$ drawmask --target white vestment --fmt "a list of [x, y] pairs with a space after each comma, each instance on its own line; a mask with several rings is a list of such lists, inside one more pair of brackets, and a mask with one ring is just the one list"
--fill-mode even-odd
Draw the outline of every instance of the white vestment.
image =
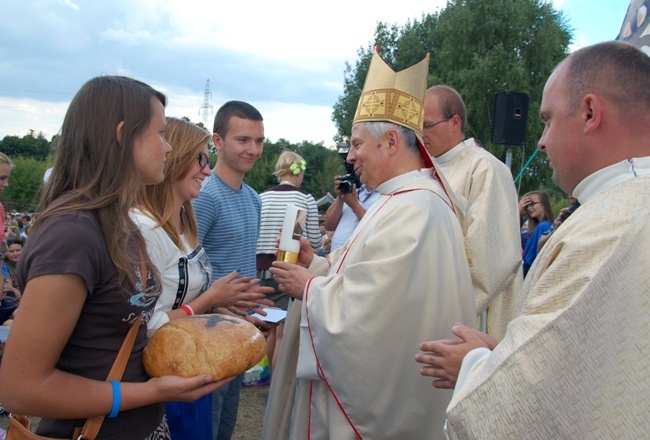
[[[310, 269], [320, 275], [311, 279], [306, 287], [303, 301], [296, 301], [290, 310], [277, 366], [272, 381], [262, 435], [262, 439], [388, 439], [443, 438], [444, 411], [451, 397], [450, 391], [433, 389], [430, 378], [419, 375], [420, 365], [413, 360], [421, 341], [452, 337], [450, 330], [454, 322], [476, 323], [470, 274], [460, 225], [438, 181], [431, 176], [431, 168], [399, 176], [379, 186], [380, 198], [367, 212], [345, 246], [331, 254], [331, 260], [315, 257]], [[296, 379], [296, 364], [301, 363], [301, 378]], [[305, 327], [299, 331], [301, 313]]]
[[486, 150], [477, 146], [472, 137], [462, 142], [444, 154], [433, 159], [457, 196], [465, 201], [467, 206], [463, 224], [463, 229], [469, 254], [471, 259], [470, 268], [474, 290], [477, 313], [480, 314], [489, 307], [487, 329], [489, 334], [498, 339], [503, 337], [507, 324], [514, 316], [523, 279], [518, 203], [518, 198], [510, 169]]
[[598, 171], [582, 181], [572, 193], [582, 204], [554, 233], [538, 255], [524, 283], [522, 301], [517, 317], [510, 322], [505, 336], [492, 353], [473, 365], [463, 362], [463, 369], [473, 369], [464, 384], [458, 383], [456, 393], [447, 411], [449, 436], [455, 439], [628, 439], [647, 438], [650, 432], [650, 283], [650, 203], [650, 157], [622, 162]]

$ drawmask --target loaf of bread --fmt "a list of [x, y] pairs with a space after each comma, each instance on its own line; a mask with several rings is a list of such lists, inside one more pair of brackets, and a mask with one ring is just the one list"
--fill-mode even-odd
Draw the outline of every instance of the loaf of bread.
[[172, 320], [158, 329], [145, 347], [143, 355], [143, 364], [148, 374], [153, 377], [169, 375], [192, 377], [202, 374], [211, 374], [214, 381], [237, 375], [249, 369], [261, 361], [266, 351], [265, 339], [261, 332], [250, 322], [233, 316], [217, 314], [191, 316]]

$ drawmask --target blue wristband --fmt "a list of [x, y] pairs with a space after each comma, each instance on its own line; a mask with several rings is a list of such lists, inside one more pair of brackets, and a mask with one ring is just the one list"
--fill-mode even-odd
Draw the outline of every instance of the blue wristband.
[[113, 391], [113, 395], [112, 408], [110, 414], [106, 417], [113, 418], [117, 417], [120, 408], [121, 400], [121, 391], [120, 387], [119, 382], [115, 380], [111, 380], [110, 382], [112, 386]]

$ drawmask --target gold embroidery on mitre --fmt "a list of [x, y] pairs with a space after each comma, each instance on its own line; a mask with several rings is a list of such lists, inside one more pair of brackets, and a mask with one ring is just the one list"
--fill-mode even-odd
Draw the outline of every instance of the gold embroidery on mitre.
[[422, 102], [410, 95], [401, 91], [393, 89], [381, 89], [370, 91], [363, 93], [360, 99], [355, 118], [355, 121], [391, 121], [408, 127], [419, 133], [421, 129], [424, 111]]
[[413, 128], [417, 132], [421, 132], [421, 120], [423, 120], [423, 107], [422, 102], [410, 95], [399, 92], [398, 97], [397, 104], [393, 115], [393, 119], [401, 120], [406, 125]]
[[362, 95], [358, 109], [358, 115], [360, 116], [373, 117], [377, 115], [386, 115], [386, 103], [387, 93], [384, 91], [379, 91], [373, 90]]
[[355, 113], [353, 124], [360, 122], [384, 121], [398, 124], [414, 130], [417, 135], [421, 136], [423, 127], [424, 111], [424, 99], [428, 69], [429, 57], [428, 53], [422, 61], [400, 72], [396, 72], [379, 56], [378, 47], [376, 47], [369, 65], [369, 69]]

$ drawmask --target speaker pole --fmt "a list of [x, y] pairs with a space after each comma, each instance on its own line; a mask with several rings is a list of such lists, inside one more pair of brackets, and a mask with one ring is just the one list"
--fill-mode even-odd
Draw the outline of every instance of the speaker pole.
[[513, 154], [511, 145], [510, 144], [507, 148], [505, 160], [505, 163], [510, 170], [512, 170], [512, 156]]

